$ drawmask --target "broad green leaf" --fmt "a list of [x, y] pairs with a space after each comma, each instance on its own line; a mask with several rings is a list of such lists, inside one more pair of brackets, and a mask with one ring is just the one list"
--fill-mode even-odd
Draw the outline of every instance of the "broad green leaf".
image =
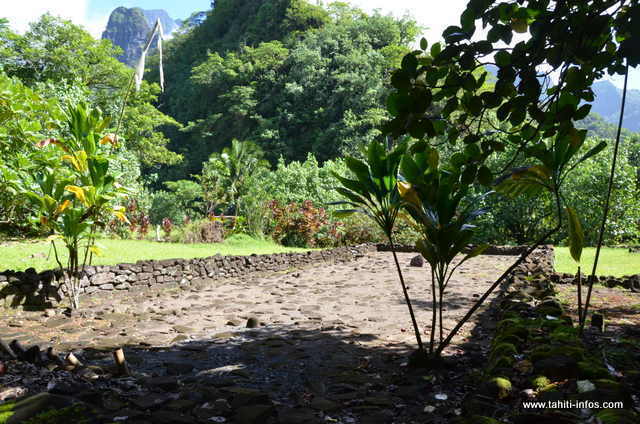
[[484, 185], [485, 186], [490, 186], [493, 180], [493, 176], [491, 170], [486, 166], [484, 165], [479, 168], [477, 177], [480, 184]]
[[577, 165], [596, 155], [606, 148], [607, 144], [607, 143], [603, 141], [599, 143], [596, 146], [591, 149], [582, 157], [577, 161], [576, 165]]
[[584, 234], [582, 226], [578, 216], [574, 209], [570, 207], [566, 207], [567, 214], [569, 227], [569, 238], [570, 252], [572, 257], [575, 261], [579, 263], [581, 258], [581, 254], [583, 249], [584, 243]]
[[413, 75], [416, 71], [419, 64], [417, 59], [415, 55], [412, 53], [408, 53], [410, 54], [405, 55], [402, 61], [401, 65], [403, 70], [409, 73], [409, 75]]
[[495, 60], [496, 64], [500, 67], [504, 67], [510, 65], [511, 63], [511, 54], [504, 50], [499, 50], [495, 55]]
[[438, 42], [431, 46], [430, 52], [431, 56], [435, 58], [440, 54], [442, 47], [440, 43]]

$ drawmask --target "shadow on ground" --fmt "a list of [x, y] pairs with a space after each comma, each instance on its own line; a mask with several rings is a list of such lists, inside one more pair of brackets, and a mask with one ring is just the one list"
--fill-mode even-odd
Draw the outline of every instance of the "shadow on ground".
[[[267, 326], [215, 334], [208, 339], [192, 340], [166, 347], [145, 346], [144, 341], [123, 346], [133, 378], [111, 378], [105, 375], [113, 364], [112, 349], [120, 346], [105, 346], [74, 352], [98, 376], [89, 383], [56, 370], [50, 374], [49, 392], [85, 401], [96, 413], [91, 422], [164, 423], [228, 422], [233, 423], [386, 423], [397, 422], [448, 423], [460, 413], [461, 401], [474, 384], [474, 371], [482, 367], [484, 344], [489, 338], [483, 325], [475, 327], [470, 338], [447, 352], [447, 367], [436, 371], [407, 369], [406, 363], [413, 346], [385, 343], [372, 334], [362, 334], [341, 326], [326, 326], [310, 323], [306, 327], [298, 325]], [[479, 322], [490, 322], [489, 311], [478, 315]]]

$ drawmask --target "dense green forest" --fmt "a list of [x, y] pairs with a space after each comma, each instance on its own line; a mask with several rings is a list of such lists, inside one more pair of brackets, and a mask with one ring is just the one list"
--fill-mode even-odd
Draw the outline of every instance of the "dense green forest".
[[233, 139], [253, 141], [260, 146], [272, 164], [281, 156], [286, 160], [304, 160], [311, 151], [320, 162], [354, 151], [380, 134], [378, 128], [387, 115], [384, 107], [389, 75], [420, 31], [414, 21], [375, 14], [371, 16], [342, 4], [334, 4], [326, 10], [300, 0], [263, 2], [249, 1], [220, 1], [202, 25], [172, 41], [165, 53], [165, 73], [167, 77], [167, 91], [160, 99], [160, 109], [185, 125], [183, 131], [172, 133], [171, 148], [184, 155], [185, 159], [180, 166], [161, 171], [162, 179], [186, 178], [201, 171], [203, 159], [229, 145]]
[[[121, 184], [129, 188], [128, 214], [130, 225], [111, 223], [107, 231], [125, 238], [142, 229], [146, 235], [150, 225], [191, 223], [215, 214], [239, 215], [233, 230], [297, 245], [324, 245], [380, 239], [367, 218], [333, 218], [328, 204], [341, 198], [333, 189], [337, 184], [334, 174], [347, 174], [342, 155], [356, 155], [373, 140], [393, 141], [382, 136], [381, 128], [391, 117], [386, 100], [392, 89], [391, 75], [417, 41], [421, 29], [413, 19], [365, 13], [340, 2], [321, 7], [302, 0], [219, 0], [204, 23], [166, 42], [163, 63], [167, 90], [161, 94], [158, 82], [158, 55], [147, 61], [148, 73], [140, 91], [125, 95], [132, 70], [116, 60], [121, 51], [106, 40], [97, 41], [75, 24], [45, 15], [23, 35], [13, 33], [6, 22], [0, 22], [0, 142], [3, 189], [0, 200], [0, 218], [6, 231], [22, 233], [36, 230], [28, 203], [20, 195], [22, 181], [32, 181], [23, 165], [44, 154], [33, 146], [43, 138], [66, 136], [65, 111], [72, 105], [87, 103], [102, 110], [109, 121], [109, 131], [118, 133], [121, 148], [113, 153]], [[479, 221], [478, 239], [496, 243], [525, 243], [540, 233], [549, 221], [545, 211], [552, 199], [541, 196], [509, 200], [496, 194], [483, 198], [490, 211]], [[631, 243], [637, 241], [640, 212], [637, 187], [640, 145], [637, 134], [624, 130], [623, 155], [614, 194], [612, 224], [607, 235], [608, 243]], [[611, 154], [607, 148], [602, 154], [580, 167], [566, 184], [565, 196], [574, 201], [587, 226], [595, 226], [599, 217], [589, 211], [600, 210]], [[577, 125], [589, 130], [589, 145], [615, 137], [615, 127], [596, 115], [588, 115]], [[498, 176], [509, 164], [489, 159], [485, 175]], [[411, 227], [399, 224], [399, 240], [412, 241]], [[487, 91], [493, 85], [491, 76], [481, 78]], [[442, 110], [447, 102], [435, 102], [434, 111]], [[554, 242], [563, 242], [567, 234], [560, 232]], [[453, 154], [444, 143], [442, 155]]]

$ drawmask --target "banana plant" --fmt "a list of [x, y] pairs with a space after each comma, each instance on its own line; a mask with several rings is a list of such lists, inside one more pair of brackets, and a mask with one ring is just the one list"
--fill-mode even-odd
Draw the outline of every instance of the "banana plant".
[[[87, 105], [81, 104], [69, 109], [67, 124], [71, 136], [66, 140], [50, 139], [42, 140], [36, 145], [40, 149], [54, 149], [53, 154], [58, 156], [58, 161], [54, 162], [50, 161], [28, 170], [32, 184], [24, 189], [24, 194], [36, 208], [38, 223], [48, 230], [57, 262], [63, 272], [63, 282], [71, 307], [76, 310], [79, 306], [80, 282], [85, 266], [90, 263], [93, 255], [100, 253], [95, 241], [97, 229], [105, 226], [109, 216], [113, 215], [122, 221], [126, 221], [123, 207], [114, 205], [117, 200], [128, 192], [117, 184], [115, 176], [110, 173], [110, 149], [117, 148], [117, 138], [112, 135], [101, 135], [109, 123], [102, 115], [100, 109], [91, 109]], [[66, 267], [62, 263], [55, 243], [55, 239], [61, 239], [68, 253]]]
[[419, 329], [397, 256], [393, 235], [396, 220], [402, 207], [403, 201], [398, 190], [398, 172], [401, 159], [406, 149], [406, 144], [401, 144], [389, 151], [379, 142], [374, 141], [370, 143], [366, 151], [365, 161], [350, 157], [345, 158], [346, 165], [355, 178], [347, 178], [336, 173], [332, 173], [343, 186], [335, 189], [348, 200], [337, 204], [349, 205], [352, 209], [347, 209], [337, 212], [343, 215], [355, 213], [362, 213], [372, 218], [384, 233], [390, 245], [402, 289], [412, 322], [419, 351], [412, 358], [417, 364], [426, 356]]
[[[417, 249], [430, 265], [431, 278], [432, 318], [429, 347], [429, 354], [439, 357], [444, 347], [443, 320], [444, 297], [450, 281], [458, 267], [468, 260], [479, 255], [486, 249], [487, 245], [477, 246], [456, 262], [456, 257], [466, 250], [473, 236], [473, 221], [488, 210], [473, 208], [474, 202], [466, 202], [463, 206], [463, 200], [467, 197], [470, 185], [476, 179], [467, 176], [461, 167], [445, 166], [441, 163], [438, 151], [424, 142], [418, 142], [412, 146], [402, 159], [401, 166], [401, 180], [399, 184], [399, 190], [404, 200], [404, 208], [417, 224], [422, 236], [416, 243]], [[439, 332], [439, 340], [436, 344], [435, 336]]]

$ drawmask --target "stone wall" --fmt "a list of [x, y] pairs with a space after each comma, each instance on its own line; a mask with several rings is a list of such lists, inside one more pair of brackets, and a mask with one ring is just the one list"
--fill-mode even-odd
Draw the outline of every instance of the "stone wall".
[[[218, 255], [206, 258], [188, 259], [150, 260], [139, 261], [134, 264], [122, 264], [111, 266], [88, 266], [82, 278], [82, 294], [98, 295], [115, 290], [143, 291], [148, 288], [160, 286], [164, 287], [207, 284], [210, 280], [242, 276], [253, 273], [272, 272], [305, 267], [322, 262], [347, 262], [377, 249], [374, 245], [362, 245], [353, 247], [345, 247], [300, 253], [290, 253], [242, 256], [226, 256]], [[6, 271], [0, 273], [0, 308], [13, 308], [38, 309], [57, 306], [64, 298], [64, 289], [58, 281], [62, 275], [60, 271], [46, 271], [38, 273], [35, 269], [31, 268], [23, 272]]]
[[[500, 246], [497, 245], [493, 246], [489, 246], [484, 252], [484, 254], [489, 255], [504, 255], [513, 256], [518, 255], [523, 253], [527, 250], [529, 246]], [[417, 252], [417, 251], [414, 245], [396, 245], [395, 248], [397, 252], [404, 252], [406, 253]], [[378, 244], [377, 247], [378, 251], [391, 251], [391, 248], [389, 244]], [[543, 246], [542, 248], [548, 249], [549, 246]]]
[[[640, 293], [640, 274], [621, 277], [607, 276], [601, 276], [597, 277], [599, 283], [607, 287], [621, 287]], [[549, 276], [552, 282], [560, 284], [577, 284], [578, 279], [577, 279], [576, 275], [567, 273], [554, 273]], [[587, 284], [587, 276], [582, 275], [582, 280], [583, 284]]]
[[[547, 274], [554, 274], [555, 254], [554, 249], [552, 245], [542, 245], [535, 250], [513, 273], [520, 275]], [[490, 246], [482, 253], [485, 255], [500, 255], [515, 256], [520, 255], [526, 252], [529, 246]], [[394, 246], [397, 252], [417, 252], [415, 246], [405, 245]], [[377, 251], [391, 251], [390, 245], [386, 244], [377, 244]]]

